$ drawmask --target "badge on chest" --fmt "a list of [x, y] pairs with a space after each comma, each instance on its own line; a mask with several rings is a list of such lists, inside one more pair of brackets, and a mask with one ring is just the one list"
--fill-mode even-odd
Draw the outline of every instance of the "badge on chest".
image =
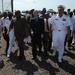
[[62, 19], [63, 25], [65, 25], [66, 19]]

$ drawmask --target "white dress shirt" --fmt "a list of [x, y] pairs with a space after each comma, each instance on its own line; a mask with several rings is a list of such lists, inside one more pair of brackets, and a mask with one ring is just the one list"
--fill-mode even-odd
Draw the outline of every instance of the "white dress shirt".
[[6, 26], [5, 27], [8, 29], [9, 29], [9, 25], [10, 27], [11, 19], [10, 21], [8, 17], [5, 17], [7, 18], [2, 17], [1, 22], [2, 27]]
[[[47, 29], [46, 19], [44, 19], [45, 27], [45, 32], [49, 32]], [[50, 17], [48, 20], [48, 25], [50, 28]]]

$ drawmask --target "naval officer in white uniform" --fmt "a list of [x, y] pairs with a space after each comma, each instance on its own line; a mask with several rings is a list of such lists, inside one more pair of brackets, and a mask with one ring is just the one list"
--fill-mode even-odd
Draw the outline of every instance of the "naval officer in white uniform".
[[62, 58], [64, 53], [64, 44], [66, 36], [67, 33], [68, 35], [67, 36], [67, 40], [71, 39], [70, 38], [70, 27], [71, 23], [69, 18], [68, 17], [64, 15], [64, 11], [65, 7], [63, 5], [59, 5], [58, 8], [58, 14], [57, 15], [52, 17], [50, 23], [51, 23], [50, 26], [50, 30], [53, 29], [52, 35], [53, 47], [54, 50], [53, 55], [55, 56], [56, 55], [56, 51], [58, 51], [58, 62], [61, 63], [62, 62]]

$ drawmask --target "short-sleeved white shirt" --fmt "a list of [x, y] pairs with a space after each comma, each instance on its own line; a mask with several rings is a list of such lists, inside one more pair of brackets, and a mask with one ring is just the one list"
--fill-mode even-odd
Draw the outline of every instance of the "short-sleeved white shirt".
[[[44, 19], [45, 27], [45, 31], [48, 32], [49, 32], [47, 29], [47, 25], [46, 27], [47, 23], [46, 25], [46, 19]], [[48, 20], [48, 25], [50, 28], [50, 17]]]
[[4, 19], [3, 17], [1, 22], [2, 26], [3, 28], [5, 26], [8, 30], [11, 22], [11, 19], [10, 21], [8, 17]]
[[53, 31], [54, 29], [59, 30], [66, 30], [68, 25], [69, 27], [71, 25], [71, 21], [70, 20], [67, 16], [63, 14], [64, 15], [60, 18], [58, 14], [57, 15], [52, 17], [50, 21], [50, 22], [52, 25]]

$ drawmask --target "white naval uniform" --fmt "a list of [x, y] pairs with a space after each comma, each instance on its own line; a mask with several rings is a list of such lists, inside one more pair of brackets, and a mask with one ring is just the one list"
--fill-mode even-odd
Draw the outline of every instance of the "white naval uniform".
[[[74, 15], [72, 23], [73, 29], [74, 31], [75, 29], [75, 17]], [[75, 43], [75, 33], [73, 31], [73, 41], [71, 42]]]
[[58, 58], [58, 62], [60, 60], [62, 60], [62, 58], [64, 51], [64, 44], [67, 32], [67, 26], [70, 26], [71, 23], [69, 18], [68, 17], [64, 15], [60, 18], [58, 14], [57, 15], [52, 17], [50, 21], [50, 22], [52, 25], [53, 30], [52, 34], [52, 38], [54, 51], [58, 50], [59, 54]]

